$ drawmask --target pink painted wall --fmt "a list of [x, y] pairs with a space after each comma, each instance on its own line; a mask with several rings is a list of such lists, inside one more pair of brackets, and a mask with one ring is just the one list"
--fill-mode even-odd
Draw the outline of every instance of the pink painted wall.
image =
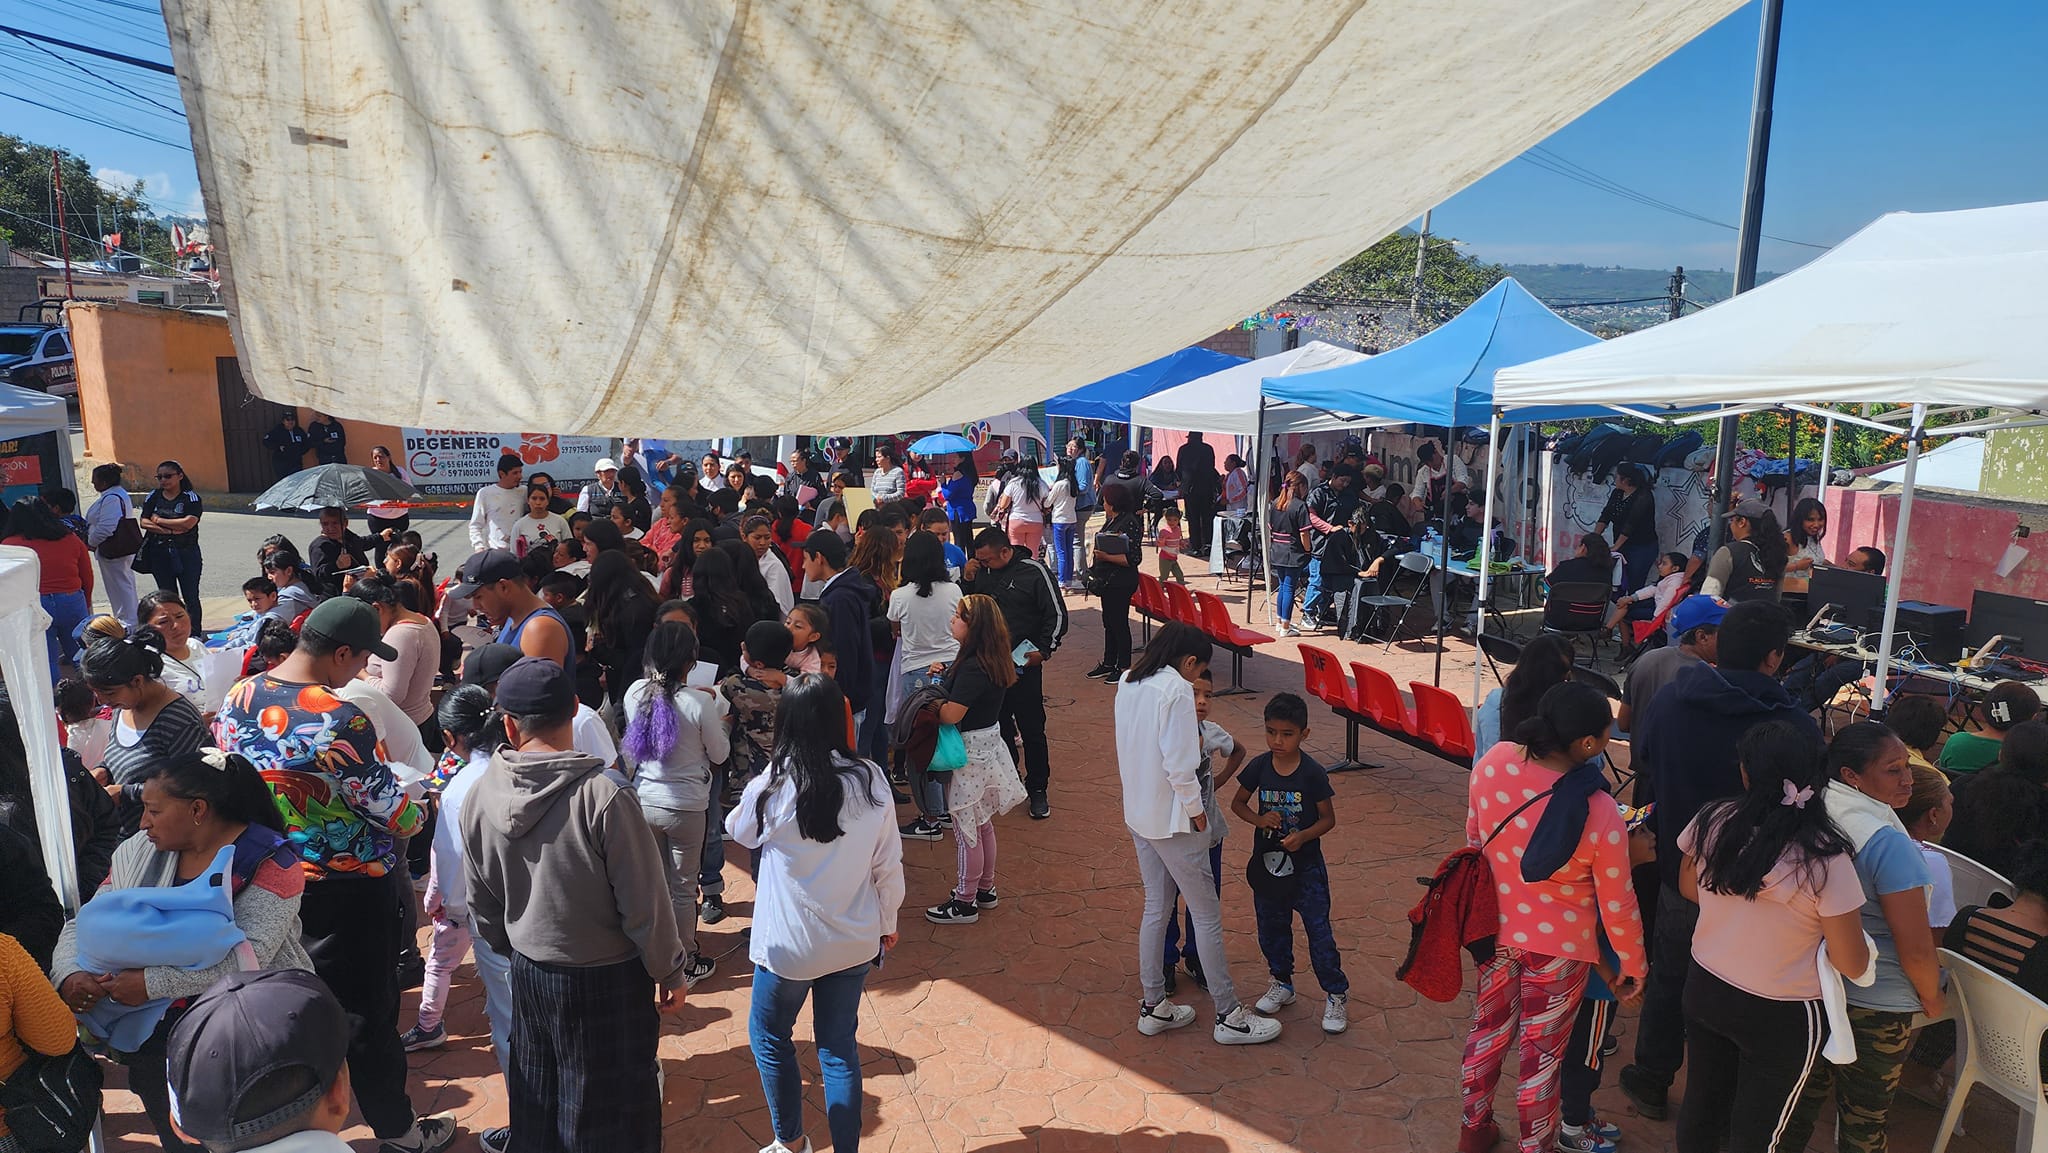
[[[1910, 529], [1908, 554], [1901, 565], [1893, 546], [1900, 496], [1895, 488], [1873, 491], [1830, 488], [1824, 498], [1830, 514], [1826, 548], [1830, 560], [1839, 563], [1856, 547], [1872, 543], [1887, 552], [1889, 572], [1903, 579], [1902, 598], [1969, 608], [1975, 589], [2048, 599], [2048, 506], [1925, 490], [1917, 495]], [[1994, 570], [2017, 526], [2025, 524], [2033, 535], [2018, 543], [2032, 551], [2007, 578], [1999, 578]]]

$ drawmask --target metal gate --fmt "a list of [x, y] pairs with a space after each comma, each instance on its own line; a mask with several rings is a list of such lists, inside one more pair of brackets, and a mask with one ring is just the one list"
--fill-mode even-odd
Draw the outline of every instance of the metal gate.
[[262, 443], [263, 435], [276, 425], [287, 408], [256, 396], [248, 387], [236, 357], [217, 357], [218, 391], [229, 488], [236, 493], [261, 493], [276, 480], [269, 453]]

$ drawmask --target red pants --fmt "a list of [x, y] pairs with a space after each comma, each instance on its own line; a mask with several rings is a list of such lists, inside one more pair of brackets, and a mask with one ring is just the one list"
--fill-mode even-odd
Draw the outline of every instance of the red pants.
[[1548, 1153], [1559, 1119], [1561, 1061], [1590, 971], [1588, 963], [1503, 947], [1479, 972], [1474, 1022], [1465, 1050], [1461, 1072], [1463, 1101], [1459, 1147], [1462, 1153], [1482, 1153], [1491, 1142], [1493, 1097], [1509, 1042], [1519, 1017], [1519, 1083], [1516, 1095], [1521, 1153]]

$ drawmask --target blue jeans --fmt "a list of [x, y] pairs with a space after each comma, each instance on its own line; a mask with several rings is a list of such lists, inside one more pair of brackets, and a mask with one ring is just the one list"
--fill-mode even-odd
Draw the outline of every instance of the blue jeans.
[[1274, 567], [1273, 571], [1276, 587], [1275, 592], [1278, 619], [1284, 624], [1291, 621], [1297, 583], [1301, 581], [1303, 570], [1300, 566]]
[[758, 965], [755, 970], [749, 1026], [750, 1040], [777, 1139], [794, 1149], [802, 1144], [802, 1075], [797, 1066], [793, 1032], [796, 1018], [807, 996], [813, 1000], [814, 1032], [826, 1102], [828, 1129], [834, 1153], [856, 1153], [861, 1129], [861, 1072], [857, 1046], [858, 1008], [871, 963], [864, 963], [811, 981], [785, 979]]
[[1071, 584], [1074, 574], [1074, 543], [1078, 534], [1079, 524], [1054, 522], [1051, 526], [1054, 551], [1057, 555], [1057, 572], [1059, 581], [1062, 585]]
[[47, 593], [39, 595], [41, 607], [52, 618], [45, 634], [52, 684], [59, 680], [59, 663], [76, 663], [77, 652], [73, 634], [91, 611], [88, 599], [83, 591], [69, 593]]
[[[1183, 934], [1182, 918], [1169, 918], [1166, 927], [1164, 962], [1165, 968], [1172, 969], [1182, 956], [1179, 946]], [[1188, 954], [1194, 958], [1196, 967], [1205, 969], [1193, 944], [1195, 933], [1192, 909], [1184, 910], [1185, 934], [1190, 943]], [[1222, 844], [1218, 843], [1210, 848], [1211, 873], [1216, 883], [1216, 891], [1220, 899], [1221, 884]]]
[[471, 932], [471, 949], [477, 973], [485, 988], [485, 1010], [490, 1027], [492, 1047], [502, 1073], [509, 1073], [509, 1040], [512, 1018], [511, 966], [509, 958], [497, 954], [481, 936]]
[[1303, 615], [1313, 624], [1319, 619], [1324, 607], [1325, 594], [1320, 557], [1311, 557], [1307, 566], [1307, 581], [1303, 599]]
[[1329, 880], [1326, 866], [1315, 866], [1298, 871], [1296, 890], [1291, 900], [1275, 900], [1254, 894], [1255, 919], [1258, 942], [1274, 978], [1292, 986], [1294, 977], [1293, 922], [1298, 913], [1308, 942], [1311, 966], [1325, 994], [1348, 994], [1348, 980], [1341, 967], [1341, 954], [1335, 942], [1331, 924]]

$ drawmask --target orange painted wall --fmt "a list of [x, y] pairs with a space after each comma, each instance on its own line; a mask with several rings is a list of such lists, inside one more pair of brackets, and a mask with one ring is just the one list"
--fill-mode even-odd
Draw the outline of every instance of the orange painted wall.
[[[177, 459], [201, 492], [225, 492], [227, 477], [218, 385], [218, 358], [236, 356], [227, 321], [217, 316], [123, 303], [77, 303], [67, 306], [76, 356], [87, 457], [95, 462], [120, 461], [135, 492], [154, 486], [149, 476], [158, 460]], [[396, 427], [343, 418], [350, 462], [368, 465], [372, 446], [381, 442], [398, 449], [402, 440]], [[301, 424], [311, 422], [313, 410], [300, 408]]]

